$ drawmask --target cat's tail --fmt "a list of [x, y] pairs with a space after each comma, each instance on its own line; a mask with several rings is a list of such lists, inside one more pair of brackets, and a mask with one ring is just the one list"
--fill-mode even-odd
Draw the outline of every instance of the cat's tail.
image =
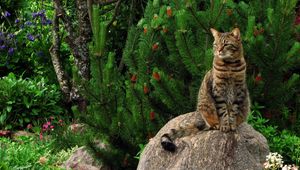
[[176, 148], [175, 142], [174, 144], [175, 139], [180, 138], [194, 134], [202, 130], [209, 130], [209, 127], [208, 127], [203, 119], [197, 119], [197, 121], [195, 122], [188, 122], [188, 123], [184, 121], [179, 123], [180, 124], [176, 127], [171, 129], [166, 133], [163, 134], [160, 141], [163, 148], [164, 149], [171, 152], [175, 152]]

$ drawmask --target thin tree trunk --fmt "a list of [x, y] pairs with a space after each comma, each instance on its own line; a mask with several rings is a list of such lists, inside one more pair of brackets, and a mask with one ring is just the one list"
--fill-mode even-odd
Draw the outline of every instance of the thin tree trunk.
[[80, 82], [72, 81], [63, 68], [62, 63], [60, 59], [60, 46], [62, 38], [60, 38], [59, 33], [59, 20], [61, 20], [66, 31], [67, 35], [65, 38], [66, 43], [68, 44], [75, 59], [75, 64], [82, 82], [87, 82], [90, 78], [90, 67], [88, 43], [91, 41], [91, 27], [88, 14], [88, 10], [87, 1], [77, 0], [76, 2], [78, 19], [79, 25], [75, 29], [72, 25], [72, 22], [68, 16], [67, 16], [62, 4], [61, 0], [54, 0], [55, 13], [53, 27], [53, 45], [50, 49], [53, 65], [62, 91], [65, 97], [67, 102], [74, 103], [78, 105], [80, 111], [86, 111], [87, 101], [80, 93], [81, 84], [75, 84]]

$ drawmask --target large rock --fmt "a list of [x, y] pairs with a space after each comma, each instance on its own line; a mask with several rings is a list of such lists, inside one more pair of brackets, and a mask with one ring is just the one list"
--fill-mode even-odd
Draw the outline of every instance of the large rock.
[[253, 129], [249, 124], [245, 123], [241, 124], [235, 132], [225, 133], [217, 130], [201, 131], [190, 136], [175, 140], [177, 148], [174, 153], [163, 150], [160, 143], [160, 138], [162, 134], [166, 133], [169, 129], [174, 128], [175, 123], [182, 120], [189, 119], [197, 113], [191, 112], [177, 117], [171, 120], [159, 131], [155, 137], [150, 140], [143, 152], [137, 169], [140, 170], [256, 170], [263, 169], [262, 166], [265, 160], [266, 155], [270, 152], [265, 137]]

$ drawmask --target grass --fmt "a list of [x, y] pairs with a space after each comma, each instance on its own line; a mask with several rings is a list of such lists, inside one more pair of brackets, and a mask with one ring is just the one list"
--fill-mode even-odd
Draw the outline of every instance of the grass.
[[58, 152], [54, 152], [53, 149], [54, 145], [53, 144], [54, 141], [50, 139], [41, 141], [36, 137], [24, 137], [24, 136], [17, 139], [13, 140], [6, 138], [0, 138], [0, 170], [9, 170], [13, 169], [20, 170], [24, 170], [28, 169], [33, 170], [60, 170], [64, 169], [61, 166], [65, 160], [67, 160], [76, 148], [77, 147], [70, 149], [66, 150], [62, 150]]

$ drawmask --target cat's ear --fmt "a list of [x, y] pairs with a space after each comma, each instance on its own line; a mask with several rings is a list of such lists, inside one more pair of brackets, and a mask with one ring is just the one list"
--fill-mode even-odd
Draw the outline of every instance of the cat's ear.
[[219, 38], [219, 32], [213, 28], [210, 28], [210, 30], [214, 38], [215, 39]]
[[239, 41], [241, 39], [240, 32], [239, 28], [234, 28], [231, 33], [232, 33], [233, 36]]

